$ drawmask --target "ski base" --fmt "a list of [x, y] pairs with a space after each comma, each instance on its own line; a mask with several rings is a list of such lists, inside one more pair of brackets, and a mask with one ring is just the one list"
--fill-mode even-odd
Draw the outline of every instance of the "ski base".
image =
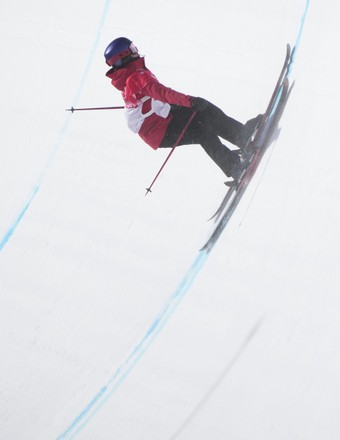
[[204, 251], [209, 252], [212, 248], [221, 234], [239, 203], [243, 195], [254, 175], [264, 155], [268, 148], [278, 137], [280, 133], [279, 123], [284, 110], [293, 87], [294, 83], [290, 86], [288, 77], [294, 53], [289, 44], [287, 46], [285, 60], [278, 79], [268, 105], [263, 117], [245, 148], [245, 152], [248, 159], [240, 178], [236, 181], [226, 182], [228, 189], [219, 207], [210, 219], [214, 219], [217, 225], [210, 237], [200, 251]]

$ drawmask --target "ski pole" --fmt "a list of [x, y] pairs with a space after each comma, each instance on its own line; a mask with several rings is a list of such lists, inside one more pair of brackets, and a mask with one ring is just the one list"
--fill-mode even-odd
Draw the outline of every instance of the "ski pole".
[[83, 111], [100, 110], [105, 110], [120, 109], [124, 109], [124, 106], [120, 106], [102, 107], [96, 107], [78, 108], [74, 108], [73, 106], [70, 108], [64, 110], [67, 111], [71, 111], [72, 113], [75, 111]]
[[161, 172], [170, 158], [173, 153], [175, 149], [178, 145], [184, 134], [195, 116], [196, 116], [197, 112], [195, 111], [194, 111], [187, 122], [183, 129], [179, 135], [175, 143], [167, 157], [159, 170], [149, 187], [146, 188], [146, 192], [145, 196], [150, 192], [152, 187], [159, 176]]

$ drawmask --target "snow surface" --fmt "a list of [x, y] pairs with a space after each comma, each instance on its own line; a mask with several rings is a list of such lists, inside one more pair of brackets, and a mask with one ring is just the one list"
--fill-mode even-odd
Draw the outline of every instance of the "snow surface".
[[[340, 186], [338, 133], [340, 88], [339, 1], [311, 1], [299, 41], [306, 0], [242, 0], [182, 1], [81, 2], [77, 0], [15, 2], [4, 0], [0, 16], [1, 76], [0, 243], [1, 334], [0, 393], [0, 438], [8, 440], [84, 439], [245, 440], [336, 440], [340, 438], [340, 279], [339, 262]], [[224, 195], [223, 175], [198, 145], [178, 148], [155, 185], [153, 193], [144, 198], [145, 191], [169, 151], [153, 151], [127, 129], [122, 111], [65, 113], [66, 107], [122, 105], [121, 98], [104, 75], [103, 50], [113, 38], [124, 35], [132, 38], [161, 82], [179, 91], [209, 99], [243, 122], [264, 110], [282, 64], [286, 43], [300, 42], [291, 78], [297, 81], [282, 121], [282, 133], [208, 259], [199, 251], [214, 226], [207, 221]]]

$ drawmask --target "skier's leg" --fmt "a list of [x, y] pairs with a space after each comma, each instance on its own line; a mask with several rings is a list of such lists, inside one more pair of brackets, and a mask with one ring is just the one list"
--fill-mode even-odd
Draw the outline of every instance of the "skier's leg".
[[203, 119], [214, 129], [217, 134], [231, 143], [243, 150], [246, 144], [253, 132], [257, 124], [261, 121], [262, 115], [258, 115], [257, 117], [251, 119], [244, 124], [226, 115], [220, 108], [208, 101], [201, 98], [200, 99], [204, 102], [203, 109], [199, 111], [198, 116]]
[[[200, 111], [195, 117], [184, 134], [178, 145], [200, 144], [209, 156], [220, 168], [227, 176], [237, 178], [241, 163], [241, 159], [238, 153], [234, 151], [230, 151], [227, 147], [223, 145], [219, 137], [215, 132], [214, 129], [201, 113]], [[193, 110], [183, 107], [174, 106], [171, 111], [173, 118], [168, 128], [166, 135], [159, 148], [171, 148], [178, 140], [179, 135], [183, 129]]]
[[220, 108], [208, 101], [204, 101], [206, 102], [206, 106], [204, 110], [198, 112], [198, 117], [206, 122], [213, 129], [216, 134], [234, 145], [238, 146], [238, 139], [243, 128], [243, 124], [227, 115], [223, 112]]
[[[175, 105], [171, 105], [171, 111], [172, 119], [169, 125], [164, 138], [161, 143], [160, 148], [171, 148], [177, 143], [180, 136], [187, 123], [194, 112], [192, 109], [185, 107]], [[196, 114], [194, 118], [189, 127], [193, 124], [193, 121], [197, 118]], [[184, 145], [184, 143], [180, 142], [179, 145]]]
[[238, 178], [238, 174], [241, 168], [241, 158], [237, 151], [232, 151], [223, 144], [218, 136], [211, 128], [209, 125], [198, 119], [193, 121], [184, 135], [179, 145], [190, 144], [200, 144], [208, 155], [225, 174], [229, 177]]
[[[238, 138], [243, 128], [243, 124], [228, 116], [220, 109], [216, 106], [208, 101], [203, 100], [206, 104], [206, 109], [197, 111], [193, 121], [190, 125], [188, 131], [192, 132], [197, 131], [201, 132], [200, 127], [202, 125], [208, 127], [209, 131], [225, 139], [231, 143], [237, 146]], [[173, 117], [161, 146], [167, 148], [173, 146], [177, 140], [187, 121], [193, 113], [193, 110], [189, 108], [178, 106], [172, 106], [171, 113]], [[194, 130], [190, 130], [191, 127], [195, 127]]]

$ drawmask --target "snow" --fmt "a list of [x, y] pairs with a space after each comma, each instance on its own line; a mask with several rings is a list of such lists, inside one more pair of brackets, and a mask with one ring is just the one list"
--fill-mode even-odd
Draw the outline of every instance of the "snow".
[[[131, 1], [126, 5], [110, 1], [81, 3], [77, 0], [44, 2], [40, 0], [28, 4], [4, 1], [1, 8], [0, 45], [2, 54], [0, 196], [0, 323], [1, 345], [0, 382], [0, 439], [141, 439], [319, 440], [340, 438], [340, 352], [339, 198], [340, 194], [339, 153], [337, 141], [340, 89], [339, 33], [340, 5], [335, 0], [324, 2], [311, 1], [303, 23], [307, 1], [229, 0], [195, 1]], [[291, 79], [297, 81], [281, 123], [281, 134], [209, 257], [198, 252], [214, 226], [207, 221], [224, 195], [223, 175], [199, 146], [187, 146], [177, 149], [148, 197], [143, 195], [169, 151], [153, 151], [128, 130], [122, 111], [82, 112], [71, 114], [63, 110], [69, 107], [122, 105], [121, 98], [105, 77], [104, 48], [116, 36], [131, 37], [160, 81], [179, 91], [209, 99], [243, 122], [264, 110], [281, 67], [287, 42], [299, 44]]]

